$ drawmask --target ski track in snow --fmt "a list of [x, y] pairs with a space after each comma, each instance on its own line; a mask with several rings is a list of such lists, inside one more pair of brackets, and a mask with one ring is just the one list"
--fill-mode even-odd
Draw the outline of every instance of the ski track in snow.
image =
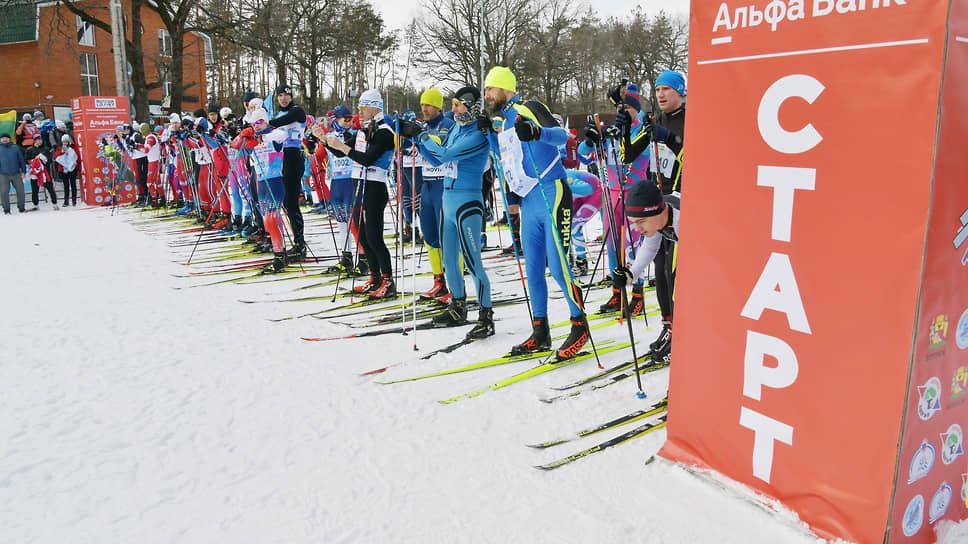
[[[550, 389], [595, 372], [593, 359], [447, 406], [436, 402], [528, 369], [531, 361], [414, 382], [382, 386], [373, 382], [427, 373], [498, 356], [530, 331], [524, 305], [496, 308], [498, 334], [492, 338], [424, 362], [414, 358], [460, 338], [466, 328], [417, 332], [415, 353], [413, 334], [316, 343], [300, 341], [299, 337], [345, 333], [350, 329], [311, 318], [274, 323], [266, 319], [315, 311], [329, 302], [240, 304], [237, 299], [266, 299], [333, 292], [331, 287], [293, 292], [311, 280], [173, 290], [218, 278], [173, 278], [193, 268], [171, 263], [191, 250], [168, 248], [166, 235], [142, 232], [107, 210], [43, 211], [0, 221], [0, 240], [7, 255], [0, 276], [5, 287], [0, 325], [4, 333], [0, 408], [0, 541], [23, 543], [85, 542], [504, 543], [616, 542], [661, 543], [818, 543], [791, 520], [773, 516], [666, 463], [644, 464], [666, 438], [664, 429], [548, 473], [531, 468], [591, 446], [642, 422], [541, 451], [523, 447], [527, 443], [564, 436], [661, 400], [668, 385], [668, 369], [642, 376], [648, 400], [636, 399], [634, 379], [549, 405], [536, 401]], [[328, 254], [327, 230], [309, 228], [316, 254]], [[655, 318], [649, 331], [637, 323], [640, 355], [659, 330]], [[596, 340], [627, 339], [624, 326], [592, 331]], [[358, 373], [399, 361], [409, 361], [373, 378]], [[553, 322], [568, 316], [563, 301], [551, 301]], [[605, 367], [630, 357], [627, 349], [604, 356]], [[508, 283], [498, 289], [513, 293], [520, 284]]]

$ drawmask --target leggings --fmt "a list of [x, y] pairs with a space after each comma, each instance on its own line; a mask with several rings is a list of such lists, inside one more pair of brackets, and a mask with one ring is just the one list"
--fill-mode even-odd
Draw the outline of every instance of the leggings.
[[440, 240], [440, 229], [444, 178], [424, 178], [422, 184], [419, 213], [421, 230], [424, 240], [428, 247], [436, 249], [441, 247]]
[[281, 196], [284, 190], [282, 178], [277, 177], [258, 181], [260, 196], [258, 206], [262, 215], [265, 230], [269, 233], [274, 252], [279, 253], [283, 251], [285, 246], [283, 237], [284, 229], [282, 218], [279, 212], [281, 201]]
[[293, 231], [293, 242], [297, 244], [304, 243], [304, 221], [299, 205], [299, 197], [302, 187], [302, 178], [305, 167], [302, 150], [298, 148], [285, 148], [283, 152], [283, 165], [282, 172], [283, 176], [284, 194], [282, 201], [283, 207], [289, 219], [290, 225]]
[[676, 276], [677, 244], [664, 238], [662, 244], [654, 259], [656, 288], [656, 294], [663, 318], [671, 320], [673, 314], [675, 281]]
[[76, 205], [77, 197], [77, 169], [68, 173], [60, 173], [60, 177], [64, 188], [64, 192], [63, 203], [66, 205], [70, 201], [72, 205]]
[[412, 223], [414, 210], [418, 215], [420, 212], [420, 201], [423, 184], [423, 168], [419, 166], [415, 167], [405, 165], [402, 167], [403, 175], [403, 182], [401, 185], [403, 212], [404, 210], [405, 221], [408, 225]]
[[477, 296], [482, 308], [491, 308], [491, 290], [490, 283], [481, 259], [481, 238], [483, 215], [483, 203], [480, 199], [480, 192], [473, 190], [445, 190], [442, 196], [443, 212], [441, 229], [444, 266], [448, 286], [454, 298], [462, 298], [466, 296], [460, 264], [460, 256], [474, 280]]
[[580, 289], [571, 279], [567, 256], [570, 244], [572, 197], [570, 188], [564, 179], [541, 182], [523, 197], [521, 205], [521, 235], [526, 267], [528, 287], [531, 295], [532, 308], [534, 317], [547, 317], [547, 306], [548, 290], [545, 275], [546, 265], [564, 294], [569, 307], [571, 317], [578, 317], [584, 314]]
[[390, 254], [383, 239], [384, 223], [384, 214], [388, 199], [388, 194], [386, 184], [378, 181], [356, 181], [365, 184], [361, 190], [362, 204], [358, 203], [354, 211], [359, 237], [359, 242], [368, 258], [368, 264], [371, 271], [371, 276], [376, 277], [383, 275], [392, 276], [392, 270]]
[[[40, 189], [39, 180], [33, 179], [31, 182], [31, 198], [34, 206], [39, 206], [39, 191]], [[51, 201], [53, 205], [57, 205], [57, 197], [51, 180], [44, 184], [44, 188], [50, 196]]]

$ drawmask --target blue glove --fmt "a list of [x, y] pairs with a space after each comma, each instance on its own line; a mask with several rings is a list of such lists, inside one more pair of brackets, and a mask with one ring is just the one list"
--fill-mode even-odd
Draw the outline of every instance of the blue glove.
[[650, 124], [642, 130], [650, 133], [650, 140], [657, 142], [667, 142], [671, 136], [671, 132], [666, 128], [657, 124]]

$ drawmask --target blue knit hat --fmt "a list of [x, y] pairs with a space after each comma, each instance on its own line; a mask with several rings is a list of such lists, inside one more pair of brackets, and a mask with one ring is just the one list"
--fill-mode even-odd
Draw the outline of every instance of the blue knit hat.
[[352, 112], [346, 106], [340, 105], [332, 110], [333, 117], [337, 118], [341, 118], [347, 116], [352, 116]]
[[666, 70], [657, 78], [655, 84], [657, 88], [660, 85], [665, 85], [670, 87], [682, 96], [686, 96], [686, 87], [685, 80], [682, 74], [676, 71], [670, 70]]
[[626, 98], [632, 96], [640, 101], [641, 97], [637, 84], [633, 83], [628, 83], [626, 87], [625, 94]]

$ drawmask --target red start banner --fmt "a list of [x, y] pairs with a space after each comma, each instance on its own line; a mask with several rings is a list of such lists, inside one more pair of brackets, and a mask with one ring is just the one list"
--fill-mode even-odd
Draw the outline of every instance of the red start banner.
[[968, 139], [966, 0], [748, 0], [741, 2], [692, 0], [686, 130], [676, 312], [676, 338], [670, 384], [668, 438], [659, 455], [692, 467], [719, 472], [794, 510], [820, 536], [858, 542], [934, 542], [938, 522], [966, 518], [962, 427], [968, 418], [968, 272], [968, 155], [961, 148]]
[[80, 161], [80, 188], [83, 201], [90, 205], [110, 204], [113, 197], [118, 197], [121, 202], [130, 202], [136, 198], [136, 190], [130, 157], [110, 144], [106, 146], [104, 142], [115, 134], [116, 127], [130, 122], [128, 97], [106, 97], [85, 96], [72, 99], [72, 117], [77, 150]]

